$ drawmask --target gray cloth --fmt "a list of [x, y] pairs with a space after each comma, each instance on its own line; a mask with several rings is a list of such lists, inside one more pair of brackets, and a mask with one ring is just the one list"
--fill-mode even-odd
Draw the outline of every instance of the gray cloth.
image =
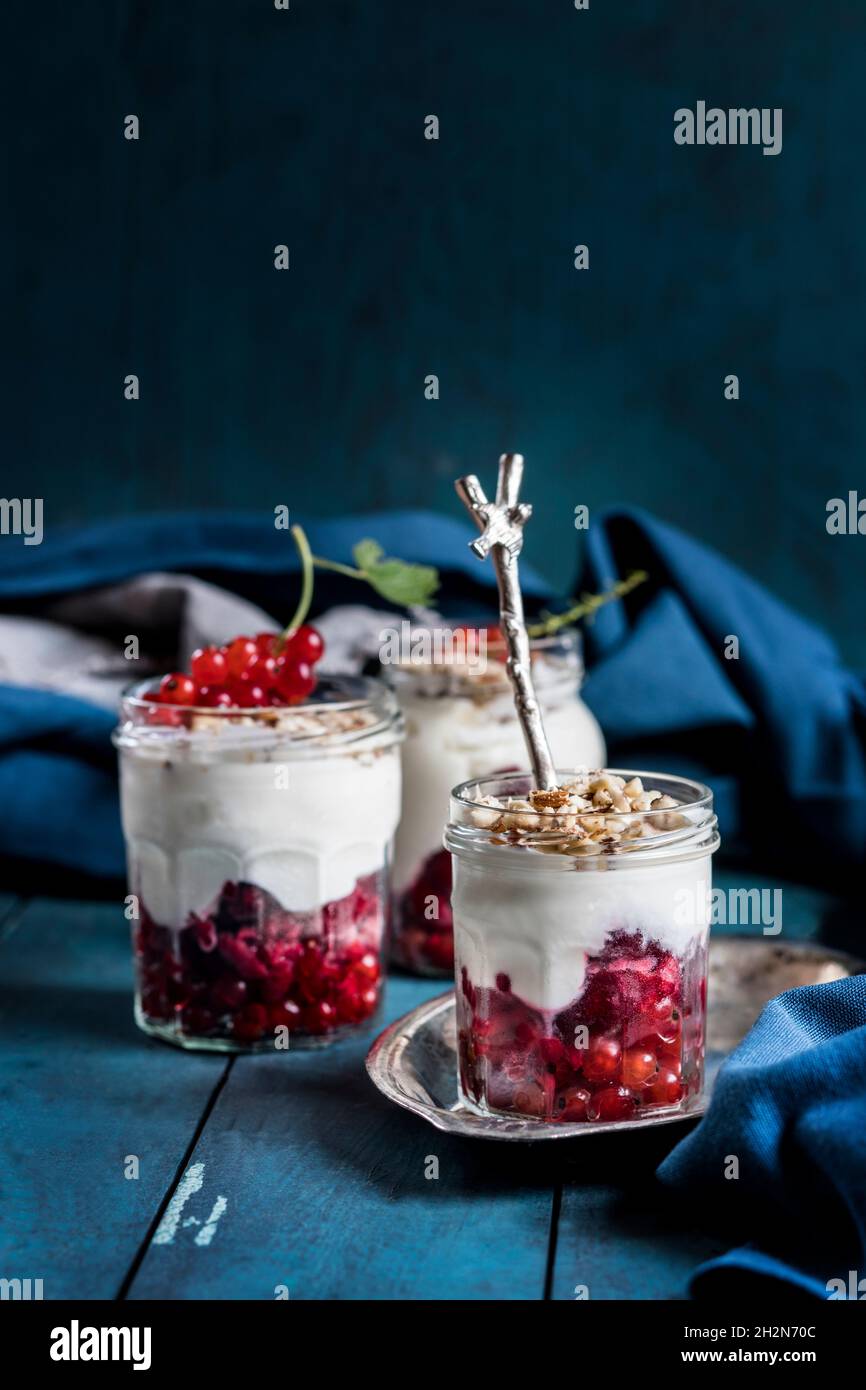
[[[134, 681], [171, 669], [189, 669], [190, 654], [198, 647], [210, 644], [222, 645], [238, 635], [277, 629], [277, 623], [262, 609], [217, 586], [184, 574], [149, 573], [126, 583], [69, 595], [46, 606], [44, 618], [0, 615], [0, 683], [55, 690], [113, 710], [123, 689]], [[315, 621], [327, 644], [321, 668], [322, 672], [359, 671], [367, 658], [378, 653], [381, 628], [398, 624], [402, 617], [353, 604], [333, 609]], [[128, 660], [124, 654], [129, 637], [138, 639], [138, 660]]]
[[[275, 628], [275, 622], [264, 611], [229, 592], [189, 575], [150, 573], [126, 583], [70, 595], [46, 606], [44, 618], [0, 615], [0, 682], [66, 693], [108, 708], [116, 707], [120, 692], [132, 682], [170, 668], [185, 669], [194, 648], [210, 643], [221, 644], [237, 635]], [[129, 637], [138, 639], [138, 660], [127, 659], [124, 654]]]

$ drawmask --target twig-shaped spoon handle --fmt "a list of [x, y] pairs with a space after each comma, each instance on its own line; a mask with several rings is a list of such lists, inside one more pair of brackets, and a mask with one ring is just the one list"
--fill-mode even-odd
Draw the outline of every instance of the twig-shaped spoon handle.
[[523, 528], [532, 511], [531, 505], [518, 502], [524, 462], [522, 454], [503, 454], [500, 459], [495, 503], [489, 502], [477, 477], [472, 474], [457, 480], [455, 486], [458, 495], [475, 521], [481, 534], [470, 546], [481, 559], [491, 553], [497, 578], [501, 625], [508, 648], [507, 671], [512, 684], [517, 714], [523, 733], [537, 789], [550, 790], [558, 784], [532, 678], [529, 643], [525, 624], [517, 561], [523, 542]]

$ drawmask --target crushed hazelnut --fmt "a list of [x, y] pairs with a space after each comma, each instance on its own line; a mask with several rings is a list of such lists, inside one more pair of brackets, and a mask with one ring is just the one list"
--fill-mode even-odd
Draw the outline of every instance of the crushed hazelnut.
[[483, 797], [473, 806], [470, 816], [473, 825], [500, 833], [510, 832], [510, 836], [533, 833], [532, 847], [542, 852], [584, 856], [618, 853], [636, 841], [686, 826], [689, 821], [675, 809], [680, 803], [654, 789], [645, 789], [640, 778], [634, 777], [627, 782], [616, 774], [597, 771], [579, 774], [561, 787], [531, 791], [526, 799], [522, 797], [507, 798]]
[[569, 800], [569, 792], [564, 788], [555, 788], [550, 790], [534, 790], [530, 792], [530, 800], [535, 810], [558, 810], [567, 804]]
[[354, 709], [331, 709], [325, 704], [313, 711], [273, 708], [267, 707], [251, 712], [247, 710], [229, 711], [219, 715], [195, 713], [190, 720], [189, 731], [221, 734], [233, 731], [240, 727], [266, 727], [291, 739], [326, 738], [363, 731], [376, 723], [377, 717], [372, 710], [361, 707]]
[[512, 829], [529, 831], [541, 828], [541, 821], [538, 815], [534, 814], [532, 805], [529, 801], [521, 800], [511, 800], [503, 820], [506, 829]]

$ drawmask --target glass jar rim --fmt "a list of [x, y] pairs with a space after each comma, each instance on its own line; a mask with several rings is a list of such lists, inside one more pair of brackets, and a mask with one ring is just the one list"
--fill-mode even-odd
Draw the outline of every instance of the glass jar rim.
[[[404, 620], [409, 630], [410, 640], [420, 639], [423, 635], [449, 632], [452, 636], [465, 632], [485, 633], [485, 647], [497, 652], [507, 652], [507, 644], [504, 635], [491, 639], [486, 636], [488, 630], [485, 625], [459, 622], [438, 624], [428, 623], [414, 623]], [[541, 652], [559, 649], [563, 655], [573, 653], [580, 657], [582, 650], [582, 635], [576, 627], [568, 627], [558, 631], [529, 638], [530, 651]], [[415, 669], [412, 661], [403, 663], [389, 663], [396, 669]], [[439, 669], [448, 669], [448, 662], [429, 663]]]
[[[372, 676], [334, 674], [320, 676], [312, 697], [297, 705], [244, 707], [166, 706], [146, 697], [156, 692], [162, 677], [153, 677], [133, 683], [121, 695], [119, 723], [112, 736], [115, 747], [185, 745], [191, 752], [196, 748], [239, 748], [262, 751], [278, 745], [301, 756], [306, 751], [317, 753], [375, 740], [379, 747], [403, 740], [403, 720], [395, 696], [386, 683]], [[352, 724], [352, 716], [371, 711], [371, 721]], [[158, 719], [157, 711], [170, 711], [174, 718], [170, 724]], [[347, 719], [346, 727], [338, 727], [342, 715]]]
[[[401, 637], [401, 660], [380, 658], [383, 677], [408, 695], [423, 697], [447, 696], [464, 698], [483, 703], [506, 696], [509, 701], [513, 699], [506, 666], [507, 646], [504, 641], [486, 642], [483, 650], [467, 652], [466, 658], [455, 657], [453, 645], [448, 653], [434, 647], [431, 660], [425, 656], [404, 655], [403, 643], [405, 639]], [[531, 655], [545, 659], [533, 666], [535, 681], [540, 698], [555, 699], [568, 692], [579, 692], [583, 679], [582, 636], [575, 628], [530, 639]], [[425, 634], [433, 634], [434, 644], [439, 633], [458, 632], [459, 626], [413, 626], [407, 635], [409, 644], [422, 641]]]
[[[712, 805], [713, 795], [710, 788], [696, 780], [658, 771], [633, 770], [606, 767], [602, 769], [557, 769], [557, 778], [566, 779], [588, 774], [594, 777], [615, 776], [623, 779], [626, 783], [634, 779], [640, 779], [644, 786], [654, 789], [657, 782], [674, 783], [692, 790], [695, 794], [690, 801], [679, 801], [675, 809], [680, 812]], [[519, 769], [512, 772], [496, 774], [468, 779], [456, 786], [451, 793], [451, 798], [470, 808], [490, 810], [485, 802], [472, 799], [462, 793], [481, 787], [486, 782], [533, 782], [532, 771]], [[652, 811], [637, 811], [621, 812], [614, 809], [600, 810], [594, 808], [583, 813], [616, 818], [627, 814], [634, 817], [651, 815]], [[544, 814], [540, 810], [535, 814]]]
[[[594, 776], [617, 776], [626, 782], [638, 777], [647, 789], [659, 789], [676, 799], [676, 806], [642, 811], [591, 808], [575, 814], [613, 820], [628, 818], [653, 828], [659, 817], [677, 814], [686, 824], [654, 831], [651, 835], [625, 841], [593, 855], [550, 852], [553, 844], [569, 838], [567, 830], [544, 828], [521, 831], [519, 840], [507, 839], [472, 820], [473, 812], [490, 813], [490, 806], [482, 800], [484, 786], [498, 786], [502, 796], [526, 796], [534, 784], [532, 773], [527, 770], [472, 778], [457, 785], [451, 793], [450, 818], [444, 836], [445, 846], [455, 854], [493, 854], [501, 868], [524, 869], [600, 871], [633, 868], [660, 861], [668, 863], [712, 855], [720, 844], [711, 788], [693, 779], [659, 772], [606, 768], [592, 771]], [[557, 770], [557, 785], [586, 773], [586, 769]], [[553, 817], [558, 813], [553, 809], [533, 809], [532, 815], [543, 820], [544, 814]], [[688, 793], [685, 800], [677, 791]]]

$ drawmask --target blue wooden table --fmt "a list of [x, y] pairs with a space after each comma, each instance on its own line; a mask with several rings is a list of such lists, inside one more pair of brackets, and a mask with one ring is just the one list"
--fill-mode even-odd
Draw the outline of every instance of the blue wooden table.
[[[708, 1230], [705, 1214], [663, 1207], [653, 1169], [683, 1132], [680, 1127], [546, 1144], [500, 1145], [447, 1137], [384, 1100], [372, 1086], [362, 1064], [371, 1035], [323, 1051], [234, 1058], [184, 1053], [142, 1036], [132, 1023], [129, 927], [114, 904], [0, 898], [0, 1028], [2, 1032], [2, 1166], [0, 1170], [0, 1277], [43, 1279], [44, 1298], [290, 1299], [572, 1299], [579, 1284], [594, 1298], [665, 1299], [685, 1296], [690, 1270], [726, 1246], [725, 1233]], [[827, 894], [785, 886], [785, 939], [818, 937], [845, 915]], [[385, 1002], [388, 1020], [441, 991], [442, 985], [392, 976]], [[755, 876], [737, 875], [741, 887], [769, 883]], [[429, 1178], [431, 1156], [438, 1158], [438, 1178]]]

